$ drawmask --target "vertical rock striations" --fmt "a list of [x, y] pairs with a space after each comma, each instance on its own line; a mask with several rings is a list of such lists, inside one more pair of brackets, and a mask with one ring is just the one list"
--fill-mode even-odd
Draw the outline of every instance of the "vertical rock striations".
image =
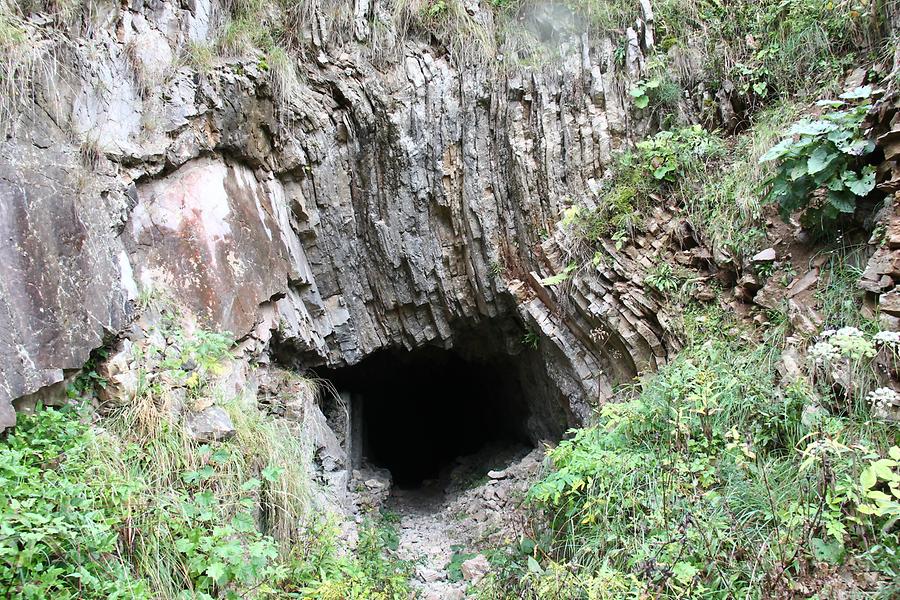
[[[317, 59], [302, 62], [304, 78], [286, 94], [256, 60], [221, 60], [208, 72], [198, 72], [175, 58], [211, 35], [211, 4], [162, 1], [112, 10], [90, 36], [62, 55], [75, 66], [52, 93], [37, 93], [35, 109], [21, 115], [0, 145], [0, 262], [4, 275], [0, 284], [0, 406], [61, 378], [62, 370], [80, 366], [105, 333], [121, 330], [138, 289], [166, 286], [211, 327], [232, 331], [249, 351], [271, 347], [299, 367], [353, 364], [380, 347], [453, 346], [455, 337], [489, 320], [512, 319], [538, 335], [548, 375], [577, 422], [618, 383], [665, 359], [672, 346], [658, 308], [630, 275], [632, 257], [610, 248], [611, 266], [581, 271], [563, 291], [548, 291], [536, 279], [561, 269], [569, 259], [552, 234], [563, 209], [595, 195], [613, 152], [646, 124], [631, 123], [626, 101], [629, 79], [639, 76], [641, 48], [652, 41], [652, 10], [629, 46], [629, 59], [620, 70], [612, 40], [574, 37], [560, 63], [544, 69], [461, 67], [438, 47], [405, 41], [395, 60], [373, 62], [360, 44], [320, 50]], [[356, 3], [355, 36], [365, 40], [370, 3]]]

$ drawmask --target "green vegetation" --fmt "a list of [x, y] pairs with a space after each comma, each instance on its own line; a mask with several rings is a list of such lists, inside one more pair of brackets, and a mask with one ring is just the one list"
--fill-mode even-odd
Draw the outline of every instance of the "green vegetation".
[[21, 415], [15, 431], [0, 446], [0, 589], [7, 597], [26, 598], [66, 598], [149, 597], [147, 584], [132, 575], [129, 568], [116, 555], [119, 528], [125, 525], [125, 506], [129, 490], [121, 478], [105, 469], [98, 469], [92, 454], [94, 447], [86, 426], [73, 411], [45, 410], [33, 415]]
[[630, 90], [630, 94], [633, 98], [634, 106], [639, 109], [643, 109], [647, 108], [656, 109], [675, 105], [680, 97], [681, 91], [679, 87], [669, 79], [662, 77], [653, 77], [647, 80], [642, 79]]
[[725, 153], [724, 141], [695, 125], [668, 131], [663, 131], [636, 144], [634, 149], [618, 155], [610, 179], [605, 182], [605, 187], [596, 201], [597, 206], [592, 210], [576, 205], [567, 210], [561, 222], [574, 239], [581, 242], [592, 254], [596, 244], [604, 238], [622, 241], [634, 235], [643, 222], [645, 212], [651, 207], [660, 203], [663, 196], [681, 195], [686, 180], [691, 181], [704, 176], [709, 166]]
[[686, 300], [696, 282], [696, 276], [689, 270], [680, 266], [673, 266], [666, 262], [662, 261], [655, 264], [645, 275], [644, 282], [657, 291], [666, 296]]
[[[895, 597], [900, 569], [900, 533], [896, 529], [900, 482], [897, 472], [900, 430], [877, 417], [877, 362], [894, 363], [900, 355], [897, 336], [865, 334], [851, 327], [829, 332], [807, 353], [811, 370], [819, 375], [780, 384], [776, 368], [782, 341], [777, 328], [748, 345], [734, 321], [717, 310], [690, 311], [687, 328], [694, 343], [638, 389], [622, 391], [627, 400], [602, 407], [597, 425], [577, 431], [549, 453], [555, 469], [530, 491], [531, 502], [549, 518], [552, 530], [528, 554], [538, 565], [520, 558], [514, 562], [520, 576], [509, 577], [509, 569], [500, 569], [484, 584], [483, 597], [566, 598], [768, 598], [793, 591], [848, 584], [833, 581], [831, 573], [842, 564], [869, 575], [849, 585], [851, 590], [880, 598]], [[837, 391], [822, 374], [835, 364], [844, 364], [853, 375], [853, 390]]]
[[760, 187], [770, 172], [770, 164], [758, 160], [775, 142], [798, 114], [800, 107], [790, 102], [778, 102], [769, 108], [762, 110], [756, 115], [752, 128], [731, 139], [723, 159], [716, 164], [715, 176], [698, 178], [681, 198], [694, 226], [708, 245], [734, 258], [739, 262], [755, 253], [765, 237], [760, 221], [762, 205]]
[[577, 267], [576, 263], [573, 262], [568, 264], [565, 268], [558, 273], [542, 279], [540, 283], [545, 286], [554, 286], [559, 285], [568, 280]]
[[804, 224], [809, 228], [821, 229], [832, 223], [842, 214], [854, 214], [858, 199], [867, 196], [875, 188], [875, 168], [865, 163], [865, 157], [875, 149], [875, 143], [862, 135], [861, 124], [872, 104], [853, 102], [868, 99], [872, 88], [866, 87], [842, 94], [839, 100], [825, 100], [818, 102], [819, 106], [833, 109], [817, 119], [804, 119], [788, 130], [788, 136], [761, 157], [761, 161], [777, 161], [776, 174], [764, 183], [770, 188], [766, 197], [777, 202], [786, 221], [793, 212], [801, 211]]
[[[363, 526], [355, 554], [338, 550], [335, 528], [311, 509], [310, 453], [303, 424], [295, 424], [260, 413], [254, 399], [222, 397], [216, 378], [226, 370], [231, 340], [226, 334], [182, 329], [174, 313], [163, 319], [158, 340], [135, 346], [133, 367], [138, 376], [135, 393], [119, 406], [107, 406], [102, 428], [89, 425], [89, 415], [72, 408], [39, 410], [34, 416], [24, 415], [0, 447], [0, 589], [13, 598], [336, 598], [406, 600], [409, 567], [385, 554], [396, 543], [391, 524], [379, 519]], [[181, 407], [207, 406], [212, 400], [228, 409], [236, 433], [230, 440], [200, 445], [187, 435], [179, 414]], [[73, 384], [72, 397], [109, 388], [113, 385], [89, 365]]]

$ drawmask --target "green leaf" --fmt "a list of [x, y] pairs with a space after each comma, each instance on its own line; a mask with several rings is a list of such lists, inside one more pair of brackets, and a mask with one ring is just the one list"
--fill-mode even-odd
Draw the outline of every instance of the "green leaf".
[[229, 460], [230, 456], [230, 452], [226, 449], [219, 449], [214, 452], [210, 458], [211, 461], [218, 464], [223, 464]]
[[796, 160], [790, 170], [790, 178], [795, 181], [800, 178], [808, 174], [807, 165], [806, 161]]
[[842, 562], [845, 552], [843, 543], [836, 541], [829, 542], [818, 538], [812, 538], [811, 543], [814, 555], [817, 560], [837, 565]]
[[820, 146], [810, 156], [807, 163], [807, 169], [809, 174], [814, 174], [822, 171], [830, 165], [832, 161], [836, 159], [840, 154], [836, 152], [830, 152], [827, 148]]
[[899, 476], [893, 473], [892, 469], [896, 463], [889, 459], [880, 459], [872, 463], [870, 467], [880, 480], [881, 479], [887, 481], [892, 481]]
[[209, 565], [206, 569], [205, 573], [209, 577], [218, 583], [222, 583], [222, 579], [223, 579], [226, 573], [226, 566], [222, 563], [217, 561]]
[[270, 465], [262, 470], [262, 474], [263, 478], [270, 482], [276, 482], [280, 476], [284, 471], [284, 469], [273, 465]]
[[674, 565], [672, 571], [675, 577], [681, 584], [686, 585], [690, 583], [699, 571], [698, 569], [689, 563], [685, 562], [679, 562]]
[[649, 97], [645, 95], [642, 95], [635, 98], [634, 103], [637, 108], [641, 109], [646, 108], [649, 104]]
[[889, 455], [891, 458], [895, 460], [900, 461], [900, 447], [894, 446], [892, 446], [889, 450]]
[[842, 213], [849, 214], [855, 212], [855, 199], [851, 195], [841, 192], [829, 191], [827, 197], [829, 204]]
[[674, 171], [675, 167], [669, 164], [664, 164], [654, 170], [653, 175], [655, 179], [659, 180], [664, 179], [673, 171]]
[[235, 531], [243, 533], [254, 531], [256, 527], [253, 517], [249, 513], [243, 512], [239, 512], [231, 519], [231, 524]]
[[873, 90], [871, 86], [860, 86], [850, 91], [843, 93], [838, 97], [845, 100], [854, 100], [868, 98], [871, 96]]
[[767, 162], [781, 158], [787, 154], [794, 145], [794, 140], [788, 138], [783, 140], [773, 147], [760, 157], [759, 162]]
[[872, 505], [868, 504], [862, 504], [857, 506], [857, 509], [860, 513], [868, 515], [876, 514], [880, 511], [878, 508]]
[[871, 153], [875, 149], [875, 145], [874, 141], [865, 139], [855, 139], [851, 142], [842, 142], [837, 144], [840, 150], [846, 154], [849, 154], [853, 156], [863, 156]]
[[861, 176], [851, 170], [846, 170], [842, 175], [841, 180], [846, 184], [848, 189], [856, 195], [862, 197], [868, 195], [875, 187], [875, 172], [874, 168], [870, 166], [864, 167]]
[[883, 492], [875, 490], [870, 490], [866, 495], [868, 498], [878, 501], [886, 502], [891, 500], [891, 496], [888, 495]]
[[860, 476], [860, 483], [861, 487], [865, 490], [871, 489], [877, 482], [877, 476], [871, 468], [866, 468], [868, 469], [863, 470]]
[[520, 543], [520, 552], [525, 555], [529, 555], [533, 554], [536, 545], [535, 541], [529, 538], [524, 538]]
[[255, 478], [251, 478], [242, 484], [240, 489], [243, 491], [250, 491], [259, 488], [261, 484], [260, 480]]
[[545, 278], [540, 281], [541, 285], [548, 286], [557, 285], [567, 280], [572, 271], [577, 267], [575, 262], [571, 263], [561, 272], [552, 276]]
[[527, 567], [530, 572], [538, 574], [543, 573], [543, 569], [536, 559], [530, 555], [527, 560]]
[[835, 124], [827, 121], [821, 120], [812, 121], [808, 120], [802, 120], [793, 126], [788, 132], [789, 135], [817, 136], [836, 130], [838, 126]]
[[842, 179], [836, 177], [832, 177], [828, 182], [826, 186], [829, 190], [837, 192], [845, 191], [846, 187]]

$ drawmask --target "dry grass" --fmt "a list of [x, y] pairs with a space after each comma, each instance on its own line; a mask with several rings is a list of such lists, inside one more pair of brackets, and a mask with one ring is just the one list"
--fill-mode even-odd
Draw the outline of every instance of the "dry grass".
[[492, 13], [484, 9], [474, 16], [469, 14], [461, 0], [396, 0], [393, 6], [393, 17], [396, 30], [401, 43], [414, 34], [434, 37], [447, 48], [451, 58], [460, 66], [490, 64], [497, 56], [496, 32]]
[[9, 0], [0, 0], [0, 130], [8, 125], [18, 113], [33, 106], [38, 88], [50, 95], [54, 94], [59, 63], [57, 56], [67, 42], [65, 36], [53, 29], [37, 25], [33, 20], [25, 16], [16, 3]]

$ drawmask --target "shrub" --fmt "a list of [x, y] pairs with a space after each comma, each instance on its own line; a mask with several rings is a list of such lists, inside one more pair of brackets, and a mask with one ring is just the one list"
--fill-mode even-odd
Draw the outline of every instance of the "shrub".
[[778, 202], [783, 219], [787, 220], [793, 212], [800, 211], [805, 225], [822, 227], [831, 224], [842, 214], [855, 213], [858, 198], [866, 197], [875, 187], [875, 168], [865, 163], [864, 157], [874, 150], [875, 144], [862, 133], [861, 124], [871, 104], [857, 102], [870, 97], [871, 88], [865, 87], [841, 95], [842, 100], [823, 100], [818, 105], [832, 109], [817, 119], [804, 119], [789, 129], [788, 136], [761, 157], [760, 162], [777, 161], [775, 174], [764, 183], [769, 188], [765, 198]]
[[637, 143], [635, 152], [627, 154], [622, 158], [622, 165], [633, 172], [625, 175], [633, 180], [638, 177], [643, 178], [650, 176], [655, 180], [671, 184], [676, 182], [690, 172], [697, 172], [710, 160], [721, 156], [725, 150], [720, 139], [706, 131], [699, 124], [672, 130], [659, 132], [652, 137]]
[[[397, 540], [392, 524], [384, 520], [364, 526], [356, 553], [342, 553], [328, 527], [319, 527], [309, 504], [311, 481], [306, 427], [262, 414], [255, 405], [256, 398], [216, 399], [229, 412], [236, 432], [230, 440], [201, 445], [188, 438], [174, 405], [185, 401], [206, 406], [220, 392], [215, 379], [223, 373], [232, 343], [230, 335], [182, 328], [176, 311], [166, 308], [159, 332], [135, 347], [133, 368], [138, 374], [138, 390], [126, 405], [107, 412], [101, 428], [88, 426], [74, 409], [44, 410], [21, 416], [15, 429], [0, 445], [0, 591], [13, 598], [277, 598], [302, 590], [303, 598], [406, 600], [409, 566], [389, 555]], [[77, 397], [109, 383], [96, 374], [96, 365], [106, 354], [97, 352], [71, 390]], [[179, 390], [187, 393], [176, 403], [172, 396]]]
[[73, 409], [39, 409], [34, 415], [19, 415], [17, 427], [0, 446], [0, 589], [10, 598], [108, 598], [112, 597], [151, 598], [147, 584], [133, 576], [117, 554], [119, 531], [125, 524], [125, 505], [130, 489], [126, 481], [113, 475], [96, 478], [89, 450], [91, 438], [88, 428]]

